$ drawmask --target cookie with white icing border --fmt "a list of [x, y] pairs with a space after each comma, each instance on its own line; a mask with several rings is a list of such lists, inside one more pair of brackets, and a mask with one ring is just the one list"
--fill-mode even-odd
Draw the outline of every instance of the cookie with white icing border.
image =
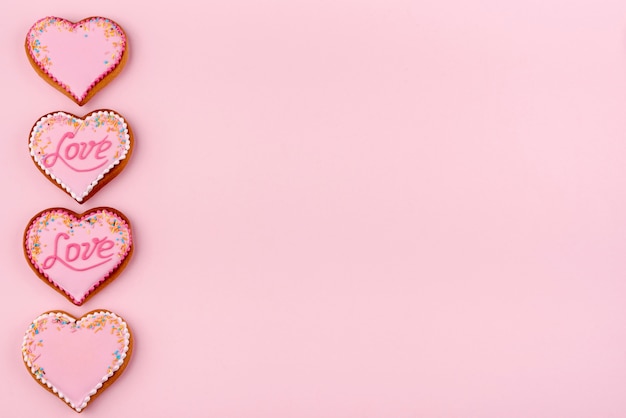
[[112, 180], [123, 170], [131, 157], [134, 144], [134, 138], [130, 127], [125, 119], [113, 110], [101, 109], [89, 113], [82, 117], [59, 111], [42, 116], [32, 127], [29, 138], [29, 152], [34, 163], [46, 178], [81, 204], [85, 202]]
[[38, 316], [29, 326], [23, 339], [22, 348], [22, 357], [25, 365], [34, 379], [46, 389], [57, 396], [75, 411], [80, 413], [97, 397], [120, 376], [127, 366], [132, 352], [132, 337], [129, 327], [123, 319], [114, 313], [103, 310], [94, 310], [77, 319], [63, 311], [51, 311]]
[[40, 279], [63, 295], [72, 303], [79, 306], [112, 281], [121, 273], [128, 263], [134, 250], [134, 241], [129, 220], [120, 212], [110, 207], [98, 207], [81, 214], [62, 208], [52, 208], [41, 211], [29, 221], [24, 234], [24, 254], [31, 268]]
[[90, 17], [75, 23], [59, 17], [46, 17], [39, 20], [31, 27], [26, 36], [25, 47], [29, 61], [38, 74], [51, 85], [81, 106], [86, 103], [101, 89], [120, 73], [128, 58], [128, 40], [121, 26], [112, 20], [104, 17]]

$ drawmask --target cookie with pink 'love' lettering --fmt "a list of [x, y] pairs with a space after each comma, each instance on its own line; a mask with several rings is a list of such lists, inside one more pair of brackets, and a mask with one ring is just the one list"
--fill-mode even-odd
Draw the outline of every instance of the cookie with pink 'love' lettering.
[[58, 112], [45, 115], [34, 124], [29, 137], [29, 151], [35, 165], [52, 183], [66, 192], [79, 203], [85, 202], [120, 173], [129, 161], [134, 144], [134, 140], [131, 129], [124, 118], [112, 110], [96, 110], [82, 117], [64, 112]]
[[100, 207], [81, 214], [77, 214], [67, 209], [61, 208], [46, 209], [33, 217], [27, 225], [24, 235], [24, 253], [29, 264], [37, 276], [76, 305], [81, 305], [88, 299], [118, 276], [126, 266], [132, 255], [134, 244], [129, 220], [120, 212], [112, 208]]
[[63, 311], [57, 311], [45, 313], [36, 318], [29, 326], [23, 339], [22, 348], [23, 362], [33, 378], [46, 389], [57, 396], [77, 412], [81, 412], [122, 374], [129, 362], [132, 350], [132, 339], [130, 329], [124, 320], [114, 313], [100, 310], [90, 312], [78, 319]]
[[26, 52], [32, 66], [43, 79], [81, 106], [87, 102], [101, 89], [120, 73], [128, 58], [128, 40], [121, 26], [110, 19], [102, 17], [90, 17], [75, 23], [59, 17], [46, 17], [36, 22], [28, 31], [25, 44]]

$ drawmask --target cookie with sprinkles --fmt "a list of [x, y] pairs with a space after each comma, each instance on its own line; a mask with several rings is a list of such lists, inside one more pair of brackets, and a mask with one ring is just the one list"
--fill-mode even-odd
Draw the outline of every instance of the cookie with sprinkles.
[[90, 17], [75, 23], [59, 17], [46, 17], [37, 21], [27, 33], [25, 47], [29, 61], [38, 74], [50, 84], [81, 106], [88, 102], [96, 93], [111, 81], [120, 73], [128, 58], [128, 40], [121, 26], [112, 20], [104, 17]]
[[115, 111], [103, 109], [94, 111], [82, 117], [64, 112], [57, 112], [45, 115], [36, 122], [31, 130], [28, 143], [30, 155], [38, 169], [54, 184], [63, 190], [79, 203], [84, 203], [122, 171], [130, 159], [134, 144], [134, 138], [130, 127], [125, 119]]
[[29, 221], [24, 234], [24, 254], [31, 268], [39, 278], [63, 295], [74, 304], [79, 306], [112, 281], [123, 271], [132, 256], [134, 245], [130, 222], [121, 212], [109, 207], [100, 207], [81, 214], [77, 214], [65, 208], [51, 208], [40, 212]]
[[57, 396], [76, 412], [81, 412], [122, 374], [129, 362], [132, 350], [132, 339], [130, 329], [124, 320], [114, 313], [103, 310], [95, 310], [78, 319], [63, 311], [52, 311], [39, 316], [27, 327], [22, 344], [22, 355], [24, 363], [33, 378], [46, 389]]

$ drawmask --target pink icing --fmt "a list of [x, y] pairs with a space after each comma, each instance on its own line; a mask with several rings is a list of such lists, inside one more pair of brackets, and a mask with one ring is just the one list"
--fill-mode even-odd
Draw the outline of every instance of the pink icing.
[[[49, 169], [53, 167], [59, 162], [67, 166], [70, 170], [78, 173], [89, 172], [96, 170], [104, 166], [107, 162], [107, 156], [102, 153], [112, 147], [112, 142], [107, 140], [108, 134], [100, 141], [77, 142], [69, 141], [66, 144], [66, 138], [74, 139], [77, 135], [73, 132], [69, 131], [64, 133], [55, 145], [54, 151], [46, 155], [41, 161], [44, 167]], [[93, 161], [93, 165], [88, 165], [84, 168], [80, 168], [72, 161], [77, 159], [78, 162]]]
[[[68, 269], [79, 272], [86, 271], [96, 268], [111, 261], [113, 257], [112, 253], [103, 254], [105, 250], [109, 250], [114, 247], [115, 243], [106, 237], [102, 238], [92, 238], [91, 242], [87, 241], [78, 243], [73, 241], [71, 236], [63, 232], [59, 232], [54, 239], [53, 254], [47, 257], [41, 265], [44, 270], [49, 270], [58, 262]], [[84, 266], [75, 266], [80, 261], [86, 261], [89, 263]]]
[[92, 89], [108, 74], [118, 66], [126, 49], [127, 39], [121, 27], [109, 19], [101, 17], [90, 18], [74, 23], [58, 17], [46, 17], [35, 23], [28, 32], [26, 43], [29, 54], [39, 68], [57, 84], [72, 95], [77, 102], [81, 103]]
[[85, 408], [93, 395], [102, 388], [103, 383], [112, 377], [128, 359], [130, 344], [130, 332], [125, 322], [112, 312], [92, 312], [77, 321], [66, 313], [52, 312], [40, 316], [32, 322], [25, 334], [22, 347], [23, 358], [34, 378], [51, 389], [62, 399], [78, 412]]
[[31, 155], [35, 163], [50, 177], [62, 186], [77, 202], [82, 202], [107, 173], [128, 156], [131, 145], [128, 127], [124, 119], [119, 115], [110, 111], [94, 111], [82, 119], [69, 114], [59, 112], [42, 117], [32, 129], [29, 146]]
[[74, 304], [81, 305], [89, 294], [108, 278], [122, 263], [129, 255], [132, 243], [130, 227], [121, 214], [115, 212], [111, 209], [95, 209], [78, 218], [63, 209], [51, 209], [38, 214], [28, 228], [25, 238], [26, 252], [29, 260], [36, 270], [52, 284], [64, 292]]

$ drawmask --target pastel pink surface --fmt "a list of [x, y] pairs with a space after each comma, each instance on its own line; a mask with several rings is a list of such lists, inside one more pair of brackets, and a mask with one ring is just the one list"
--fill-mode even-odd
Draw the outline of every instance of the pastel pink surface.
[[[540, 417], [597, 418], [626, 416], [626, 121], [626, 2], [581, 0], [384, 0], [160, 1], [54, 2], [0, 2], [0, 14], [8, 17], [0, 28], [2, 113], [0, 212], [7, 225], [0, 243], [0, 310], [6, 337], [0, 345], [0, 412], [7, 417], [75, 416], [66, 406], [34, 385], [16, 354], [24, 328], [45, 309], [69, 309], [74, 316], [94, 308], [110, 308], [128, 320], [137, 339], [128, 371], [84, 413], [90, 418], [182, 417], [275, 418], [517, 418]], [[124, 173], [87, 203], [115, 207], [130, 217], [138, 246], [124, 274], [80, 308], [71, 305], [33, 278], [20, 246], [25, 224], [36, 211], [56, 205], [82, 210], [35, 170], [24, 143], [35, 118], [57, 109], [84, 115], [80, 108], [38, 79], [25, 57], [21, 39], [34, 20], [49, 13], [75, 19], [98, 13], [122, 23], [132, 44], [126, 69], [86, 105], [86, 110], [113, 107], [130, 120], [138, 144]], [[188, 357], [191, 349], [205, 361], [162, 361]]]
[[62, 210], [43, 211], [29, 226], [25, 238], [26, 251], [32, 265], [55, 286], [68, 295], [74, 304], [81, 305], [87, 296], [105, 281], [129, 255], [132, 244], [130, 227], [123, 218], [110, 211], [91, 211], [79, 218]]
[[56, 313], [45, 314], [37, 318], [29, 328], [24, 338], [23, 349], [24, 360], [34, 376], [44, 384], [49, 384], [58, 392], [58, 396], [69, 403], [73, 408], [79, 411], [87, 406], [91, 396], [95, 395], [101, 387], [121, 366], [126, 361], [129, 348], [130, 334], [124, 322], [116, 315], [106, 312], [91, 314], [77, 321], [68, 315]]
[[120, 27], [104, 18], [94, 18], [74, 23], [58, 17], [46, 17], [36, 22], [26, 36], [30, 54], [42, 71], [46, 73], [62, 87], [73, 95], [80, 102], [98, 82], [118, 65], [126, 47], [126, 38]]

